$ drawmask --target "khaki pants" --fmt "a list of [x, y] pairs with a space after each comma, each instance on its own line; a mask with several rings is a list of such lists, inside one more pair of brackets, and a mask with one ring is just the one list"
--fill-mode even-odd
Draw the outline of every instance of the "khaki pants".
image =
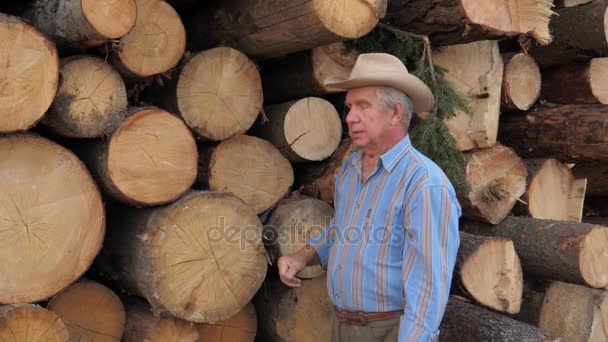
[[334, 316], [332, 324], [332, 342], [397, 342], [398, 336], [400, 318], [399, 317], [376, 321], [369, 322], [365, 325], [351, 325], [337, 321]]

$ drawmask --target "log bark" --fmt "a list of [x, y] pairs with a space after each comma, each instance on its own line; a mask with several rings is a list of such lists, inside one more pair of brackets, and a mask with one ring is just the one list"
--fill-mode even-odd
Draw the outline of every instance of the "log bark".
[[73, 147], [89, 167], [108, 196], [128, 204], [139, 206], [157, 205], [171, 202], [177, 199], [190, 189], [196, 178], [198, 153], [193, 136], [184, 123], [178, 118], [165, 111], [155, 108], [140, 108], [133, 110], [131, 115], [123, 121], [107, 141], [98, 140], [88, 143], [79, 143]]
[[3, 341], [13, 342], [30, 341], [38, 341], [61, 342], [70, 341], [70, 336], [66, 327], [60, 318], [55, 314], [37, 305], [29, 304], [14, 304], [0, 307], [0, 339]]
[[245, 55], [238, 51], [227, 47], [220, 47], [201, 52], [195, 55], [184, 65], [179, 74], [179, 80], [169, 85], [168, 89], [164, 90], [167, 103], [174, 112], [181, 114], [187, 124], [202, 138], [212, 140], [223, 140], [239, 134], [245, 133], [253, 124], [262, 108], [263, 98], [261, 79], [257, 67]]
[[540, 94], [541, 88], [541, 74], [537, 63], [532, 57], [524, 53], [503, 54], [504, 67], [504, 71], [502, 84], [501, 111], [517, 111], [528, 110], [537, 100]]
[[517, 209], [518, 213], [534, 218], [543, 219], [581, 222], [586, 183], [586, 179], [575, 179], [570, 168], [563, 163], [555, 159], [526, 159], [526, 165], [528, 173], [527, 179], [526, 190], [522, 198], [523, 202], [517, 203]]
[[171, 205], [145, 209], [121, 208], [110, 215], [108, 234], [101, 254], [97, 261], [97, 266], [103, 277], [117, 280], [117, 285], [147, 299], [157, 313], [169, 314], [179, 318], [199, 323], [211, 323], [233, 316], [248, 303], [260, 286], [265, 276], [267, 267], [267, 257], [261, 238], [262, 226], [255, 212], [232, 194], [213, 192], [192, 192]]
[[480, 40], [486, 40], [514, 36], [522, 34], [529, 34], [541, 44], [547, 44], [551, 42], [551, 36], [549, 32], [549, 18], [553, 14], [551, 10], [552, 2], [546, 1], [524, 1], [520, 0], [507, 2], [494, 0], [481, 2], [473, 0], [448, 0], [444, 1], [420, 0], [391, 0], [389, 4], [385, 21], [406, 31], [421, 34], [428, 35], [434, 46], [462, 44]]
[[81, 55], [63, 59], [60, 71], [62, 78], [62, 82], [57, 94], [46, 116], [43, 117], [42, 123], [55, 133], [63, 136], [75, 138], [91, 138], [100, 137], [112, 133], [125, 118], [127, 110], [127, 93], [125, 85], [119, 73], [111, 65], [100, 58], [88, 55]]
[[331, 77], [347, 79], [359, 53], [353, 50], [349, 50], [342, 42], [317, 47], [297, 54], [291, 55], [283, 59], [269, 62], [262, 66], [262, 75], [266, 104], [273, 104], [313, 96], [322, 96], [341, 91], [335, 88], [325, 86], [325, 81]]
[[296, 183], [296, 188], [304, 194], [311, 197], [318, 198], [332, 205], [334, 201], [335, 179], [345, 161], [357, 148], [351, 142], [350, 138], [344, 138], [334, 153], [326, 160], [321, 162], [301, 164], [296, 166], [295, 171]]
[[308, 280], [303, 280], [301, 288], [290, 288], [279, 282], [266, 282], [262, 291], [254, 298], [260, 324], [259, 336], [261, 340], [271, 342], [285, 342], [289, 341], [310, 342], [327, 341], [331, 340], [331, 322], [334, 316], [334, 309], [327, 293], [326, 277], [324, 276]]
[[583, 5], [556, 9], [557, 16], [552, 17], [549, 27], [554, 36], [553, 42], [549, 45], [540, 47], [532, 47], [530, 52], [542, 68], [553, 65], [566, 64], [570, 62], [587, 60], [594, 57], [608, 56], [608, 28], [606, 18], [608, 3], [604, 0], [595, 0]]
[[186, 37], [186, 31], [179, 15], [168, 3], [162, 0], [135, 0], [137, 11], [137, 17], [133, 29], [120, 39], [119, 46], [112, 55], [112, 63], [124, 74], [131, 77], [146, 77], [166, 72], [177, 65], [185, 51]]
[[293, 162], [303, 162], [320, 161], [326, 159], [335, 151], [339, 144], [342, 136], [342, 123], [336, 110], [331, 103], [323, 99], [314, 97], [306, 98], [266, 107], [264, 112], [270, 121], [256, 125], [253, 129], [256, 135], [269, 141], [277, 147], [286, 158]]
[[52, 39], [60, 50], [73, 49], [83, 49], [102, 45], [113, 39], [118, 39], [130, 32], [135, 24], [137, 13], [135, 0], [36, 0], [25, 16], [46, 35]]
[[98, 341], [105, 342], [121, 341], [125, 327], [126, 316], [124, 307], [120, 299], [108, 288], [96, 282], [84, 280], [70, 286], [55, 296], [47, 305], [47, 309], [55, 313], [65, 324], [72, 340], [86, 342]]
[[503, 75], [503, 61], [496, 41], [483, 41], [466, 44], [455, 45], [443, 48], [432, 55], [434, 63], [448, 70], [446, 78], [454, 84], [469, 100], [474, 115], [470, 116], [461, 112], [446, 122], [449, 130], [456, 141], [456, 146], [462, 151], [467, 151], [476, 148], [485, 148], [493, 146], [496, 142], [500, 110], [501, 90]]
[[240, 312], [226, 320], [219, 321], [214, 324], [197, 324], [196, 327], [200, 336], [202, 341], [209, 342], [253, 342], [256, 336], [257, 330], [257, 317], [254, 305], [250, 301]]
[[602, 163], [577, 163], [572, 169], [574, 177], [587, 179], [587, 184], [585, 196], [588, 197], [608, 197], [608, 182], [604, 181], [608, 178], [608, 164]]
[[200, 187], [217, 191], [229, 191], [242, 200], [259, 214], [269, 209], [287, 194], [293, 183], [293, 170], [288, 160], [281, 155], [277, 148], [265, 140], [245, 135], [239, 135], [217, 144], [201, 144], [199, 165], [198, 182]]
[[1, 245], [0, 254], [0, 274], [11, 281], [0, 281], [0, 303], [36, 302], [50, 297], [80, 277], [89, 267], [101, 247], [105, 228], [105, 212], [101, 196], [93, 179], [81, 161], [70, 151], [44, 138], [31, 134], [14, 134], [0, 137], [0, 234]]
[[520, 156], [530, 158], [554, 157], [563, 161], [596, 161], [601, 162], [608, 161], [608, 135], [604, 134], [608, 126], [608, 107], [601, 105], [560, 105], [562, 106], [538, 107], [524, 113], [503, 116], [500, 123], [499, 135], [501, 142], [515, 149]]
[[279, 0], [270, 2], [250, 0], [230, 0], [219, 3], [213, 8], [202, 10], [190, 21], [188, 31], [193, 33], [189, 36], [189, 45], [194, 50], [204, 49], [221, 45], [234, 47], [254, 59], [262, 60], [337, 42], [361, 37], [373, 29], [385, 10], [386, 0], [374, 0], [370, 1], [350, 0], [339, 2], [316, 0], [299, 1], [291, 0]]
[[142, 341], [159, 342], [196, 342], [201, 341], [195, 326], [191, 322], [187, 322], [173, 317], [160, 317], [154, 314], [148, 304], [143, 300], [136, 298], [130, 298], [124, 301], [127, 313], [127, 320], [125, 334], [122, 341], [127, 342], [138, 342]]
[[[289, 255], [296, 252], [305, 246], [308, 240], [321, 233], [329, 224], [334, 212], [333, 208], [323, 201], [298, 194], [295, 194], [280, 201], [275, 208], [265, 224], [264, 231], [265, 243], [269, 252], [274, 265], [280, 256]], [[326, 272], [320, 265], [306, 267], [297, 274], [298, 277], [308, 279], [317, 277], [322, 275]]]
[[608, 58], [594, 58], [586, 62], [555, 66], [543, 71], [542, 94], [542, 99], [549, 102], [561, 104], [608, 104], [608, 87], [605, 81], [608, 76]]
[[462, 232], [460, 232], [460, 242], [455, 271], [458, 280], [463, 290], [477, 302], [492, 309], [502, 312], [517, 313], [520, 309], [522, 297], [523, 277], [521, 266], [512, 241], [505, 238], [482, 237]]
[[501, 236], [513, 240], [523, 268], [524, 272], [542, 279], [558, 280], [585, 285], [596, 288], [605, 288], [608, 284], [608, 240], [608, 228], [596, 225], [572, 222], [544, 220], [528, 218], [510, 217], [495, 226], [465, 220], [461, 225], [461, 229], [469, 233], [487, 236]]
[[466, 178], [471, 188], [468, 194], [458, 193], [459, 199], [462, 206], [464, 217], [496, 224], [502, 221], [511, 211], [519, 197], [525, 192], [527, 171], [524, 162], [509, 148], [499, 144], [491, 148], [478, 150], [465, 154], [466, 161], [465, 170]]
[[34, 27], [15, 17], [0, 13], [0, 51], [5, 51], [0, 56], [0, 63], [3, 67], [2, 86], [0, 93], [0, 132], [24, 131], [35, 125], [42, 117], [50, 106], [57, 91], [59, 80], [59, 60], [57, 51], [53, 43]]

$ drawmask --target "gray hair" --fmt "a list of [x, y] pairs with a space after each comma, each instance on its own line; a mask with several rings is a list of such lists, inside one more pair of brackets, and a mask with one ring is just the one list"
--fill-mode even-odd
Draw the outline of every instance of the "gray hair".
[[388, 109], [392, 109], [397, 102], [402, 103], [403, 107], [403, 122], [407, 130], [409, 127], [413, 112], [413, 108], [414, 108], [412, 100], [403, 92], [397, 89], [391, 87], [385, 86], [378, 86], [376, 92], [377, 97], [380, 103]]

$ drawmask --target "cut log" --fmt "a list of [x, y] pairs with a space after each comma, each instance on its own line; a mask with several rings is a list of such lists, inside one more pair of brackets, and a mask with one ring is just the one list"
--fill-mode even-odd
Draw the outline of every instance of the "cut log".
[[452, 298], [448, 302], [440, 328], [441, 333], [440, 335], [441, 341], [452, 342], [519, 342], [523, 341], [538, 342], [560, 342], [563, 340], [556, 335], [544, 330], [493, 312], [458, 299]]
[[540, 47], [532, 47], [530, 52], [542, 68], [552, 65], [570, 63], [568, 62], [587, 60], [594, 57], [608, 56], [608, 28], [607, 11], [608, 3], [604, 0], [593, 0], [592, 2], [579, 6], [556, 9], [557, 16], [552, 17], [550, 24], [550, 30], [554, 36], [553, 42], [549, 45]]
[[116, 130], [107, 141], [96, 141], [89, 144], [78, 143], [74, 148], [88, 165], [107, 194], [113, 198], [126, 203], [139, 206], [156, 205], [172, 202], [189, 190], [196, 178], [198, 153], [194, 138], [184, 122], [167, 112], [154, 108], [141, 108], [135, 110]]
[[271, 207], [287, 194], [293, 183], [293, 170], [289, 161], [282, 156], [275, 146], [264, 140], [246, 135], [239, 135], [217, 144], [208, 145], [201, 145], [198, 179], [201, 188], [217, 191], [228, 191], [240, 198], [258, 214], [262, 213]]
[[259, 292], [254, 301], [258, 312], [260, 340], [271, 342], [285, 342], [289, 341], [308, 342], [331, 341], [331, 323], [334, 316], [334, 309], [327, 293], [327, 281], [325, 275], [309, 280], [303, 280], [301, 288], [290, 288], [278, 282], [267, 282], [264, 286], [264, 290]]
[[112, 60], [121, 72], [131, 77], [145, 77], [166, 72], [177, 65], [185, 51], [186, 33], [180, 17], [174, 9], [169, 4], [162, 0], [135, 0], [137, 11], [137, 17], [134, 27], [128, 34], [121, 38], [119, 44], [120, 48], [113, 54]]
[[194, 324], [172, 317], [160, 317], [154, 314], [149, 306], [145, 301], [135, 298], [130, 298], [124, 301], [127, 313], [127, 320], [124, 338], [122, 341], [127, 342], [138, 342], [142, 341], [157, 342], [197, 342], [201, 341], [200, 337]]
[[[323, 201], [305, 196], [295, 194], [280, 201], [265, 224], [264, 233], [265, 242], [270, 253], [271, 259], [275, 265], [279, 257], [292, 254], [296, 252], [305, 246], [308, 240], [321, 233], [329, 224], [334, 212], [333, 208]], [[307, 266], [296, 275], [301, 278], [314, 278], [326, 273], [320, 265]]]
[[467, 195], [460, 193], [459, 198], [463, 211], [463, 216], [477, 220], [497, 224], [505, 218], [511, 211], [519, 197], [525, 192], [527, 171], [524, 162], [511, 149], [497, 143], [493, 148], [481, 149], [465, 154], [466, 159], [465, 172], [467, 181], [470, 186], [470, 191]]
[[176, 88], [171, 90], [172, 103], [176, 110], [184, 119], [189, 126], [201, 137], [212, 140], [223, 140], [245, 132], [252, 126], [262, 107], [263, 101], [262, 86], [260, 76], [256, 66], [243, 53], [230, 48], [222, 47], [201, 52], [190, 59], [180, 73]]
[[55, 314], [37, 305], [27, 304], [14, 304], [0, 307], [0, 340], [10, 342], [48, 341], [49, 342], [63, 342], [72, 340], [69, 333], [61, 319]]
[[117, 284], [147, 299], [156, 312], [167, 313], [182, 319], [200, 323], [212, 323], [232, 316], [242, 309], [251, 299], [260, 286], [266, 274], [267, 266], [267, 256], [262, 243], [262, 226], [254, 211], [242, 201], [228, 193], [206, 192], [192, 192], [171, 205], [146, 209], [122, 208], [109, 215], [108, 234], [101, 254], [96, 263], [103, 276], [118, 280]]
[[582, 223], [533, 219], [531, 218], [509, 217], [496, 226], [470, 221], [463, 221], [460, 228], [469, 233], [487, 236], [501, 236], [513, 240], [523, 268], [524, 272], [542, 279], [557, 280], [586, 285], [596, 288], [603, 288], [608, 286], [608, 227]]
[[40, 120], [52, 103], [58, 88], [59, 74], [59, 61], [57, 51], [52, 42], [32, 26], [17, 18], [0, 13], [0, 51], [4, 51], [0, 56], [0, 64], [2, 68], [0, 72], [0, 124], [0, 132], [24, 131], [33, 126]]
[[586, 179], [575, 180], [570, 169], [563, 163], [555, 159], [526, 159], [526, 165], [528, 173], [527, 180], [526, 191], [522, 198], [524, 203], [517, 203], [519, 213], [533, 218], [581, 222], [586, 183]]
[[297, 165], [295, 169], [296, 173], [296, 187], [304, 194], [311, 197], [318, 198], [332, 205], [334, 201], [335, 179], [345, 161], [358, 147], [352, 144], [350, 138], [344, 138], [334, 153], [325, 161], [314, 163], [309, 163]]
[[269, 121], [255, 126], [254, 130], [257, 135], [271, 142], [292, 162], [303, 162], [320, 161], [329, 157], [336, 149], [341, 141], [342, 133], [342, 125], [339, 115], [331, 103], [323, 99], [314, 97], [306, 98], [266, 107], [265, 112]]
[[503, 77], [503, 61], [496, 41], [482, 41], [466, 44], [456, 45], [443, 48], [433, 55], [434, 63], [448, 70], [446, 78], [454, 84], [469, 100], [473, 115], [473, 117], [461, 112], [446, 122], [450, 132], [456, 141], [457, 147], [464, 152], [479, 147], [484, 148], [493, 146], [496, 142], [500, 110], [502, 81]]
[[346, 47], [344, 43], [339, 42], [333, 44], [316, 47], [311, 50], [289, 56], [284, 59], [270, 62], [262, 67], [262, 76], [266, 103], [273, 104], [311, 96], [321, 96], [341, 90], [323, 85], [325, 81], [331, 77], [348, 79], [359, 53]]
[[428, 35], [434, 46], [460, 44], [476, 41], [492, 39], [523, 34], [529, 34], [541, 44], [547, 44], [551, 42], [551, 36], [549, 32], [549, 18], [555, 12], [551, 11], [552, 1], [532, 0], [523, 0], [507, 1], [493, 0], [480, 2], [475, 0], [450, 0], [438, 2], [433, 0], [391, 0], [389, 4], [385, 21], [406, 31]]
[[505, 238], [482, 237], [462, 232], [460, 232], [460, 245], [456, 265], [456, 274], [464, 291], [480, 304], [498, 311], [510, 313], [517, 313], [520, 309], [522, 297], [523, 277], [521, 266], [512, 241]]
[[605, 181], [608, 179], [608, 164], [602, 163], [578, 163], [571, 169], [575, 178], [587, 178], [587, 185], [585, 195], [587, 197], [608, 197], [608, 182]]
[[516, 53], [503, 55], [504, 69], [502, 87], [502, 98], [501, 107], [503, 111], [524, 110], [528, 110], [537, 100], [540, 94], [541, 88], [541, 74], [537, 62], [530, 56], [523, 53]]
[[230, 0], [219, 3], [217, 7], [201, 11], [190, 23], [189, 32], [191, 32], [189, 43], [193, 50], [198, 50], [223, 45], [234, 47], [251, 57], [257, 59], [266, 59], [337, 42], [361, 37], [370, 32], [378, 22], [387, 1], [374, 0], [370, 1], [348, 0], [337, 2], [321, 0], [307, 0], [303, 1], [281, 0], [271, 2], [250, 0]]
[[550, 156], [565, 161], [594, 161], [603, 162], [608, 161], [608, 137], [605, 133], [608, 126], [608, 106], [602, 105], [563, 105], [554, 107], [539, 107], [524, 113], [503, 116], [500, 123], [499, 136], [501, 142], [515, 149], [520, 156], [528, 158], [542, 158]]
[[124, 332], [126, 319], [124, 306], [118, 297], [108, 288], [98, 283], [85, 280], [72, 285], [55, 296], [48, 304], [47, 309], [55, 313], [65, 324], [73, 341], [92, 342], [92, 341], [111, 342], [120, 341]]
[[89, 267], [101, 247], [105, 228], [105, 212], [101, 196], [95, 183], [82, 162], [68, 150], [44, 138], [30, 134], [0, 136], [0, 223], [0, 273], [5, 281], [0, 282], [0, 303], [34, 302], [49, 298], [81, 276]]
[[82, 49], [102, 45], [111, 40], [120, 38], [130, 32], [135, 23], [138, 14], [134, 0], [37, 0], [26, 14], [27, 18], [46, 35], [53, 39], [59, 49], [66, 49], [73, 48]]
[[209, 342], [253, 342], [257, 332], [257, 317], [254, 305], [250, 301], [240, 312], [226, 320], [219, 321], [214, 324], [197, 324], [196, 326], [202, 341]]
[[587, 62], [555, 66], [543, 71], [542, 86], [542, 99], [549, 102], [561, 104], [608, 104], [608, 86], [605, 81], [608, 76], [608, 58], [594, 58]]
[[100, 137], [112, 133], [125, 118], [127, 109], [127, 94], [125, 85], [120, 75], [111, 65], [100, 58], [86, 55], [81, 55], [62, 60], [61, 72], [62, 82], [57, 95], [54, 100], [47, 115], [43, 118], [42, 123], [48, 127], [55, 133], [63, 136], [77, 138], [89, 138]]

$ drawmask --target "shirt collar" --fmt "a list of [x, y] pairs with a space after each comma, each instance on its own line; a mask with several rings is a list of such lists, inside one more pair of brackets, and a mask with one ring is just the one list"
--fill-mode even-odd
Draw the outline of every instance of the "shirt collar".
[[[383, 168], [390, 173], [394, 168], [399, 160], [410, 150], [412, 145], [408, 133], [401, 140], [379, 158], [381, 162]], [[360, 167], [363, 154], [365, 152], [361, 149], [353, 153], [356, 155], [352, 158], [351, 163]]]

